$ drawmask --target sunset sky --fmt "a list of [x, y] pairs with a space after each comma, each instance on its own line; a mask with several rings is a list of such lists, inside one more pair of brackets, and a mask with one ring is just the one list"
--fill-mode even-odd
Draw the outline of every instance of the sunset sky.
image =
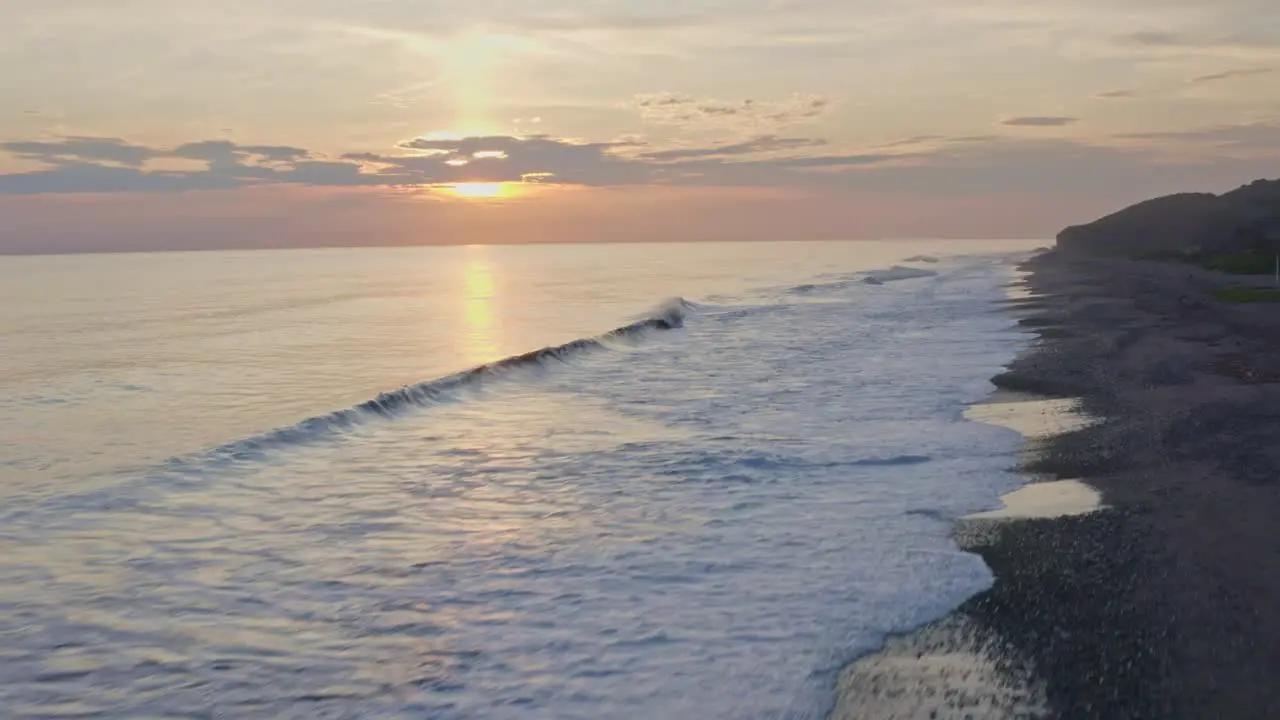
[[1183, 190], [1222, 191], [1258, 177], [1280, 177], [1280, 15], [1273, 0], [794, 0], [188, 0], [0, 0], [0, 252], [511, 242], [929, 237], [1041, 237], [1148, 196]]

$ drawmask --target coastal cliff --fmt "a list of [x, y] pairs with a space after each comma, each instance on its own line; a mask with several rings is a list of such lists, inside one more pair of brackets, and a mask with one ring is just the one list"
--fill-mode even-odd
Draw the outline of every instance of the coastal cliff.
[[1280, 249], [1280, 180], [1259, 180], [1218, 196], [1208, 193], [1183, 193], [1161, 197], [1139, 203], [1090, 223], [1066, 228], [1058, 236], [1058, 248], [1066, 252], [1128, 257], [1132, 258], [1170, 256], [1196, 257], [1205, 255], [1229, 253], [1274, 252]]

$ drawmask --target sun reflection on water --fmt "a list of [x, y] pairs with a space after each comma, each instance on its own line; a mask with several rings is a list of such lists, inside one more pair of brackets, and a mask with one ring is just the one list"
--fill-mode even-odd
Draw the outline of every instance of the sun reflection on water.
[[494, 302], [496, 288], [492, 266], [488, 257], [489, 250], [486, 246], [475, 245], [467, 247], [467, 257], [464, 267], [464, 303], [465, 333], [468, 356], [477, 364], [494, 361], [501, 357], [497, 336]]

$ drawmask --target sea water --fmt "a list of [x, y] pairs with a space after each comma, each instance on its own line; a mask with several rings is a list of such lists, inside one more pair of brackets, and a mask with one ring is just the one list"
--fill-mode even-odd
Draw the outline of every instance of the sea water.
[[0, 707], [5, 717], [216, 718], [818, 718], [829, 710], [837, 669], [894, 633], [935, 618], [991, 583], [990, 571], [949, 539], [953, 518], [992, 507], [1018, 482], [1008, 471], [1017, 433], [963, 419], [964, 406], [983, 397], [1023, 338], [993, 304], [1027, 242], [931, 242], [470, 247], [0, 258]]

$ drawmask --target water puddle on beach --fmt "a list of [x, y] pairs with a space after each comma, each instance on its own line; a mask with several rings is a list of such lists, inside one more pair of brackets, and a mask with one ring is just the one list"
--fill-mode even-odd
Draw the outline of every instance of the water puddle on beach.
[[[1049, 438], [1088, 427], [1094, 421], [1080, 410], [1078, 400], [1073, 398], [1052, 398], [1025, 393], [997, 390], [985, 402], [973, 405], [964, 413], [967, 419], [1010, 429], [1020, 433], [1028, 443], [1023, 455], [1036, 453], [1038, 444]], [[1003, 508], [964, 516], [961, 520], [1005, 520], [1060, 517], [1085, 514], [1103, 509], [1100, 491], [1078, 479], [1038, 480], [1031, 478], [1031, 482], [1019, 489], [1002, 496]]]
[[1085, 514], [1103, 509], [1100, 492], [1091, 486], [1077, 480], [1065, 480], [1034, 483], [1001, 497], [1004, 508], [965, 516], [962, 520], [1006, 520], [1061, 517]]
[[963, 413], [967, 419], [1014, 430], [1029, 439], [1041, 439], [1081, 429], [1091, 424], [1093, 420], [1079, 411], [1078, 400], [1071, 398], [1054, 398], [1003, 390], [997, 390], [983, 402], [971, 406]]

